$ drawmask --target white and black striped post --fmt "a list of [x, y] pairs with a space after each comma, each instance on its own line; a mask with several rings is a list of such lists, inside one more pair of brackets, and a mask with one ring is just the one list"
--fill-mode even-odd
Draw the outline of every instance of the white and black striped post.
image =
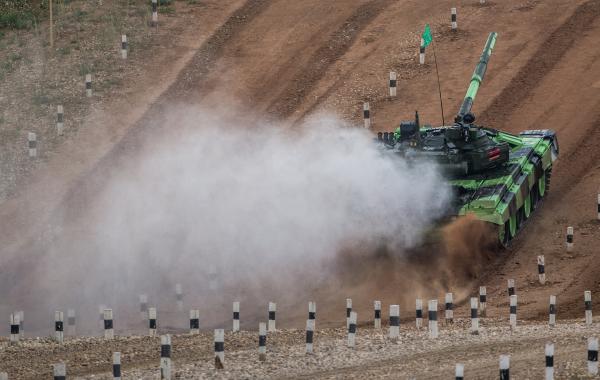
[[451, 28], [452, 30], [456, 30], [457, 28], [457, 8], [453, 7], [452, 9], [451, 7]]
[[150, 307], [148, 310], [148, 318], [149, 336], [154, 337], [157, 335], [157, 309], [154, 307]]
[[167, 380], [171, 379], [172, 368], [171, 353], [172, 348], [171, 341], [171, 337], [169, 334], [161, 336], [160, 364], [161, 379]]
[[429, 334], [430, 338], [438, 338], [438, 327], [437, 312], [438, 300], [428, 300], [428, 318]]
[[86, 95], [87, 97], [91, 97], [92, 95], [92, 78], [91, 74], [86, 74], [85, 77], [85, 83]]
[[119, 352], [113, 352], [112, 360], [113, 362], [112, 370], [113, 374], [113, 380], [121, 380], [121, 353]]
[[215, 362], [215, 369], [223, 369], [224, 365], [224, 329], [214, 329], [214, 340]]
[[588, 337], [588, 359], [587, 361], [588, 373], [592, 375], [598, 375], [598, 338], [592, 337]]
[[515, 291], [515, 280], [513, 279], [508, 279], [507, 281], [508, 293], [509, 297], [516, 294]]
[[374, 300], [374, 328], [377, 329], [381, 329], [381, 301], [376, 300], [375, 302]]
[[445, 298], [445, 320], [447, 324], [452, 323], [453, 323], [453, 294], [451, 293], [446, 293]]
[[600, 191], [597, 195], [597, 218], [600, 222]]
[[313, 321], [313, 328], [314, 328], [316, 320], [316, 302], [312, 301], [311, 300], [308, 304], [308, 319]]
[[425, 39], [421, 38], [421, 41], [419, 53], [419, 62], [421, 65], [425, 64], [425, 45], [424, 40]]
[[591, 291], [585, 291], [584, 294], [585, 315], [585, 321], [586, 325], [591, 325], [592, 323], [592, 304]]
[[75, 310], [73, 309], [68, 309], [67, 312], [67, 334], [72, 336], [76, 335], [76, 317]]
[[480, 334], [479, 333], [479, 328], [478, 307], [478, 300], [475, 296], [470, 298], [471, 321], [471, 326], [470, 330], [471, 334], [476, 335]]
[[10, 341], [13, 345], [14, 344], [18, 343], [20, 339], [20, 316], [18, 312], [15, 313], [11, 313], [10, 318]]
[[390, 97], [396, 97], [397, 93], [397, 73], [392, 71], [391, 71], [389, 75], [389, 89]]
[[556, 296], [554, 295], [550, 295], [549, 315], [549, 326], [554, 327], [556, 323], [556, 310], [557, 312], [556, 305]]
[[517, 324], [517, 295], [513, 295], [511, 296], [510, 297], [510, 323], [511, 329], [515, 329]]
[[183, 310], [183, 296], [182, 285], [179, 283], [178, 282], [175, 286], [176, 300], [178, 310], [181, 311]]
[[389, 338], [393, 340], [397, 340], [399, 337], [400, 310], [399, 305], [390, 305], [389, 328]]
[[268, 307], [268, 332], [272, 332], [276, 331], [276, 303], [272, 302], [269, 302]]
[[157, 0], [152, 0], [152, 26], [157, 26], [158, 20], [158, 5]]
[[113, 339], [114, 337], [113, 311], [112, 309], [105, 309], [103, 313], [104, 327], [104, 338], [107, 339]]
[[62, 343], [64, 340], [64, 316], [63, 312], [59, 311], [55, 311], [55, 339], [58, 343]]
[[356, 328], [357, 326], [357, 313], [353, 311], [350, 314], [348, 330], [348, 334], [347, 345], [349, 347], [355, 347]]
[[315, 324], [315, 320], [313, 319], [308, 319], [306, 323], [306, 353], [308, 354], [312, 354], [313, 352], [314, 336]]
[[479, 314], [482, 318], [486, 316], [487, 294], [486, 287], [484, 286], [480, 286], [479, 291]]
[[122, 36], [121, 34], [121, 55], [122, 59], [127, 59], [128, 50], [128, 46], [127, 37], [124, 33]]
[[64, 113], [63, 106], [58, 104], [57, 109], [56, 130], [58, 136], [62, 136], [64, 132]]
[[217, 268], [215, 265], [211, 264], [209, 267], [209, 271], [208, 275], [209, 279], [209, 289], [212, 291], [216, 291], [218, 287], [218, 273]]
[[146, 319], [147, 318], [148, 308], [148, 299], [147, 295], [143, 294], [141, 295], [139, 295], [140, 313], [142, 319]]
[[371, 126], [370, 106], [368, 102], [364, 102], [363, 105], [363, 111], [364, 127], [365, 129], [369, 129]]
[[233, 312], [233, 322], [232, 331], [237, 333], [240, 329], [240, 303], [239, 301], [235, 301], [232, 306]]
[[190, 329], [190, 334], [198, 334], [199, 332], [199, 310], [197, 309], [193, 309], [189, 311]]
[[545, 348], [545, 380], [554, 380], [554, 344], [552, 343], [546, 343]]
[[509, 380], [510, 378], [509, 365], [510, 367], [510, 356], [508, 355], [501, 355], [500, 357], [499, 364], [499, 368], [500, 368], [499, 372], [500, 376], [500, 380]]
[[464, 365], [462, 364], [456, 364], [455, 369], [455, 380], [464, 380]]
[[568, 228], [567, 226], [566, 244], [566, 248], [567, 252], [571, 252], [573, 251], [574, 243], [574, 239], [573, 234], [574, 236], [574, 231], [573, 227], [569, 226]]
[[347, 324], [346, 328], [348, 328], [350, 323], [350, 317], [352, 310], [352, 299], [348, 298], [346, 300], [346, 320]]
[[58, 363], [53, 365], [53, 376], [54, 380], [66, 380], [66, 364], [64, 363]]
[[420, 329], [422, 327], [423, 319], [422, 304], [422, 300], [420, 299], [416, 299], [416, 325], [417, 329]]
[[543, 255], [539, 255], [538, 257], [537, 255], [538, 275], [540, 285], [544, 285], [546, 281], [545, 270], [545, 259]]
[[37, 155], [37, 137], [36, 133], [30, 132], [28, 134], [28, 147], [29, 157], [33, 158], [38, 156]]
[[259, 361], [265, 361], [266, 359], [266, 350], [267, 332], [266, 323], [260, 321], [259, 326], [259, 346], [258, 350], [259, 354]]

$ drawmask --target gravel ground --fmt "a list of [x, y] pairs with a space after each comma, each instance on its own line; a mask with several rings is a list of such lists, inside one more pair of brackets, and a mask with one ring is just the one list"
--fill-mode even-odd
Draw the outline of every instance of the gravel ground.
[[[248, 378], [362, 378], [366, 377], [420, 379], [452, 378], [456, 362], [465, 364], [465, 378], [496, 378], [498, 373], [498, 359], [501, 354], [511, 355], [511, 376], [521, 379], [540, 379], [545, 371], [544, 346], [546, 342], [555, 342], [555, 378], [587, 378], [587, 337], [600, 335], [598, 320], [589, 328], [580, 321], [562, 321], [552, 329], [544, 323], [520, 321], [516, 331], [511, 331], [506, 319], [480, 319], [480, 335], [472, 335], [469, 331], [469, 320], [459, 319], [452, 325], [440, 324], [439, 338], [430, 339], [426, 328], [417, 331], [413, 324], [403, 323], [399, 340], [393, 342], [387, 336], [387, 327], [380, 330], [362, 325], [357, 328], [356, 348], [347, 348], [345, 328], [319, 330], [316, 326], [314, 355], [305, 355], [304, 330], [281, 330], [268, 334], [266, 362], [259, 361], [257, 350], [257, 335], [256, 331], [227, 332], [225, 338], [225, 369], [214, 369], [212, 347], [212, 332], [203, 332], [198, 335], [174, 334], [172, 356], [175, 378], [184, 379], [213, 378], [235, 379]], [[34, 379], [51, 376], [51, 364], [61, 361], [66, 362], [70, 377], [86, 379], [111, 379], [111, 353], [118, 350], [122, 353], [123, 377], [135, 379], [159, 379], [159, 338], [132, 336], [105, 341], [100, 338], [75, 338], [59, 346], [48, 338], [27, 339], [18, 345], [12, 347], [5, 338], [0, 344], [0, 370], [9, 372], [10, 378]]]

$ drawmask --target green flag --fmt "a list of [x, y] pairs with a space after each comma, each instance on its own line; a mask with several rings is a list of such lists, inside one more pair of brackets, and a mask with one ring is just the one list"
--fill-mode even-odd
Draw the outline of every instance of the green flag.
[[422, 35], [423, 43], [424, 47], [427, 47], [432, 41], [432, 37], [430, 28], [429, 24], [426, 24], [424, 31]]

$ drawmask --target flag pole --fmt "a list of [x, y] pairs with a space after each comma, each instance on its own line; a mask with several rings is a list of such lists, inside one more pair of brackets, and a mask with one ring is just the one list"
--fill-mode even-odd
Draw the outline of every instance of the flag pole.
[[439, 74], [435, 47], [435, 43], [433, 37], [431, 39], [433, 49], [435, 66], [436, 70], [437, 81], [438, 87], [439, 96], [441, 112], [442, 120], [442, 126], [446, 125], [445, 124], [445, 121], [443, 104]]

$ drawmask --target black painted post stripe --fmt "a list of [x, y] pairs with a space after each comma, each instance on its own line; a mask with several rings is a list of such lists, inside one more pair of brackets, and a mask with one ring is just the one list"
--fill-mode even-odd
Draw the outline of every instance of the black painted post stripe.
[[349, 333], [356, 333], [356, 324], [351, 323], [349, 326]]
[[567, 235], [567, 243], [573, 243], [573, 235]]
[[224, 342], [214, 342], [214, 346], [215, 352], [224, 352]]
[[265, 346], [266, 346], [266, 344], [267, 336], [265, 335], [259, 335], [259, 345], [260, 347]]
[[375, 310], [375, 319], [380, 319], [381, 317], [381, 310]]
[[113, 320], [104, 320], [104, 328], [107, 329], [113, 329]]
[[352, 310], [351, 308], [346, 308], [346, 314], [347, 318], [349, 318]]
[[545, 272], [545, 270], [544, 265], [539, 264], [538, 267], [538, 273], [540, 274], [544, 274]]
[[364, 110], [363, 113], [365, 119], [371, 118], [370, 117], [370, 110]]
[[11, 334], [19, 334], [19, 329], [20, 325], [11, 325]]
[[451, 20], [452, 22], [456, 22], [457, 20], [457, 15], [453, 13], [452, 15], [451, 13]]
[[199, 327], [199, 319], [191, 319], [190, 322], [190, 328], [193, 329], [198, 329]]
[[54, 380], [66, 380], [66, 376], [54, 376], [54, 378], [53, 376]]
[[510, 314], [516, 314], [517, 310], [517, 306], [510, 306]]
[[399, 316], [390, 316], [390, 326], [399, 326]]
[[121, 365], [119, 364], [113, 364], [113, 377], [116, 378], [121, 377]]
[[416, 310], [416, 317], [418, 318], [422, 318], [422, 310]]
[[455, 380], [464, 380], [464, 377], [457, 377], [459, 376], [455, 377]]
[[553, 304], [551, 304], [549, 309], [549, 313], [552, 314], [556, 314], [556, 306]]
[[171, 356], [171, 345], [161, 345], [161, 358], [170, 358]]
[[58, 113], [57, 116], [57, 122], [62, 123], [64, 122], [64, 114], [62, 113]]
[[600, 203], [598, 203], [598, 213], [600, 213]]
[[480, 302], [485, 303], [486, 301], [486, 295], [480, 295]]
[[157, 12], [157, 4], [156, 2], [152, 2], [152, 12], [155, 13]]
[[588, 361], [598, 361], [598, 351], [596, 350], [588, 350]]
[[308, 317], [308, 319], [315, 319], [316, 317], [316, 312], [309, 312]]
[[306, 333], [306, 343], [313, 343], [313, 331], [309, 330], [307, 330]]
[[453, 304], [451, 303], [446, 303], [445, 305], [445, 309], [448, 310], [453, 310]]
[[591, 311], [592, 309], [592, 305], [591, 301], [585, 301], [585, 308], [586, 312], [587, 310]]
[[546, 367], [553, 367], [554, 362], [553, 358], [554, 360], [553, 356], [546, 356]]
[[420, 53], [423, 54], [425, 53], [425, 46], [421, 45], [420, 48]]
[[150, 319], [149, 322], [149, 328], [151, 329], [155, 329], [157, 328], [156, 319]]
[[501, 369], [500, 372], [500, 380], [508, 380], [510, 379], [509, 370], [510, 369]]
[[269, 311], [269, 320], [275, 320], [275, 313], [277, 312], [273, 311]]
[[474, 308], [472, 309], [471, 310], [471, 318], [473, 319], [478, 318], [477, 312], [479, 311], [475, 308]]
[[397, 85], [397, 80], [393, 79], [394, 80], [390, 79], [390, 87], [396, 87]]
[[55, 331], [60, 332], [64, 331], [63, 330], [63, 322], [61, 321], [55, 321]]
[[86, 89], [90, 89], [92, 88], [91, 85], [91, 81], [89, 82], [86, 81]]
[[37, 141], [35, 140], [30, 140], [29, 143], [29, 148], [31, 149], [35, 149], [37, 145]]
[[436, 321], [437, 319], [437, 312], [435, 311], [428, 311], [428, 319], [432, 321]]
[[233, 312], [233, 319], [235, 320], [239, 320], [240, 315], [239, 312]]
[[515, 295], [515, 291], [514, 288], [509, 288], [508, 290], [509, 296]]

